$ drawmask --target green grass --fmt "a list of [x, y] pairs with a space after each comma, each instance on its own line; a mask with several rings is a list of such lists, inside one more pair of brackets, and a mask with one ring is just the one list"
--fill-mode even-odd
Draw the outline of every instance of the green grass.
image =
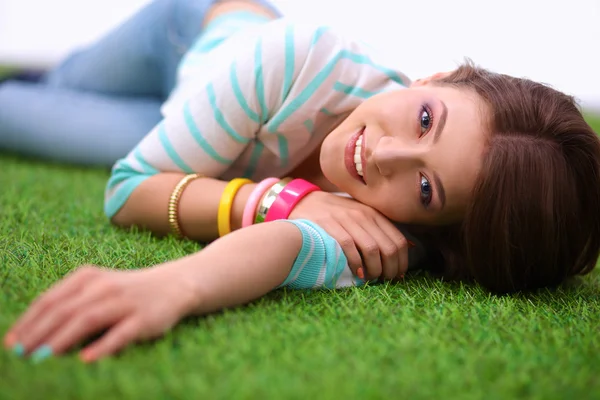
[[585, 116], [588, 122], [592, 127], [595, 131], [596, 133], [600, 134], [600, 114], [595, 114], [589, 113]]
[[[5, 351], [0, 351], [0, 399], [50, 398], [63, 399], [94, 399], [175, 398], [180, 399], [339, 398], [473, 399], [482, 398], [575, 399], [598, 398], [600, 391], [600, 342], [597, 329], [600, 312], [600, 273], [595, 273], [555, 292], [545, 291], [530, 296], [493, 297], [474, 287], [445, 284], [422, 275], [411, 277], [405, 284], [377, 286], [333, 292], [278, 291], [247, 307], [184, 322], [162, 340], [129, 348], [119, 356], [90, 366], [83, 365], [73, 354], [36, 365]], [[103, 188], [109, 171], [72, 168], [6, 156], [0, 158], [0, 331], [4, 332], [35, 296], [79, 264], [92, 263], [119, 268], [139, 268], [168, 260], [201, 248], [194, 243], [155, 239], [145, 232], [127, 233], [109, 226], [102, 213]]]

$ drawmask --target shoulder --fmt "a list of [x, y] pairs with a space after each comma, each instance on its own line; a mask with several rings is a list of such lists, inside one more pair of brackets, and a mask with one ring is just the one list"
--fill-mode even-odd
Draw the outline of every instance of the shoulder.
[[[353, 41], [328, 25], [310, 23], [283, 18], [269, 22], [258, 28], [257, 34], [264, 45], [274, 44], [279, 49], [283, 51], [313, 51], [317, 50], [322, 51], [327, 50], [331, 51], [353, 46]], [[284, 46], [280, 45], [284, 42]]]
[[297, 62], [304, 61], [310, 65], [322, 66], [333, 65], [342, 60], [345, 66], [345, 73], [357, 75], [364, 73], [378, 80], [380, 74], [399, 84], [406, 86], [410, 84], [410, 79], [399, 70], [396, 59], [387, 50], [359, 40], [355, 37], [329, 25], [315, 24], [282, 18], [268, 23], [261, 27], [262, 43], [275, 52], [274, 56], [280, 55], [284, 53], [288, 56], [293, 53]]

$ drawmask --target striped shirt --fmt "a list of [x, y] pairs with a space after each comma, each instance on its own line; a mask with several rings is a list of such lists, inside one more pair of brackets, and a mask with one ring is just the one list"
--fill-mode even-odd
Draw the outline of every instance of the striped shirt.
[[[284, 176], [315, 151], [326, 135], [355, 109], [364, 100], [378, 93], [404, 88], [409, 81], [401, 72], [386, 66], [383, 55], [376, 55], [371, 49], [337, 34], [328, 27], [304, 25], [280, 19], [244, 29], [222, 41], [212, 41], [209, 32], [202, 36], [183, 59], [179, 69], [178, 84], [162, 109], [164, 118], [126, 157], [115, 164], [105, 192], [105, 213], [110, 217], [116, 214], [139, 184], [149, 177], [160, 172], [200, 173], [206, 176], [228, 180], [240, 176], [258, 180], [271, 176]], [[303, 233], [303, 240], [326, 241], [325, 247], [340, 252], [339, 245], [323, 230], [306, 221], [296, 224]], [[314, 266], [327, 276], [339, 267], [322, 260], [322, 265]], [[311, 286], [338, 286], [343, 284], [327, 284], [319, 278]], [[347, 266], [334, 274], [332, 282], [338, 282]], [[288, 278], [285, 284], [297, 288], [296, 281]], [[341, 260], [347, 265], [342, 253]]]

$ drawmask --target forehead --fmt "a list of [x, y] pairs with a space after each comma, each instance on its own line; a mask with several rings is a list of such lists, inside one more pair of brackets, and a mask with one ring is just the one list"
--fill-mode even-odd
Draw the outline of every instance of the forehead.
[[487, 141], [486, 125], [487, 117], [487, 109], [484, 103], [475, 92], [467, 89], [461, 89], [445, 86], [431, 86], [425, 89], [435, 100], [443, 103], [447, 109], [447, 115], [443, 131], [433, 151], [435, 155], [435, 163], [433, 167], [439, 176], [445, 188], [447, 200], [446, 211], [449, 217], [463, 214], [480, 170]]

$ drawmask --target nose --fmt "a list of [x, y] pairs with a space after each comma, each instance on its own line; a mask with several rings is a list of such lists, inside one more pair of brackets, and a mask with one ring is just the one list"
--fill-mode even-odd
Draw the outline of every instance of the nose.
[[385, 176], [389, 176], [399, 171], [403, 171], [421, 167], [423, 167], [426, 150], [423, 146], [419, 146], [415, 143], [410, 143], [401, 140], [395, 137], [383, 136], [378, 142], [372, 154], [372, 158], [375, 165], [378, 169], [381, 175]]

